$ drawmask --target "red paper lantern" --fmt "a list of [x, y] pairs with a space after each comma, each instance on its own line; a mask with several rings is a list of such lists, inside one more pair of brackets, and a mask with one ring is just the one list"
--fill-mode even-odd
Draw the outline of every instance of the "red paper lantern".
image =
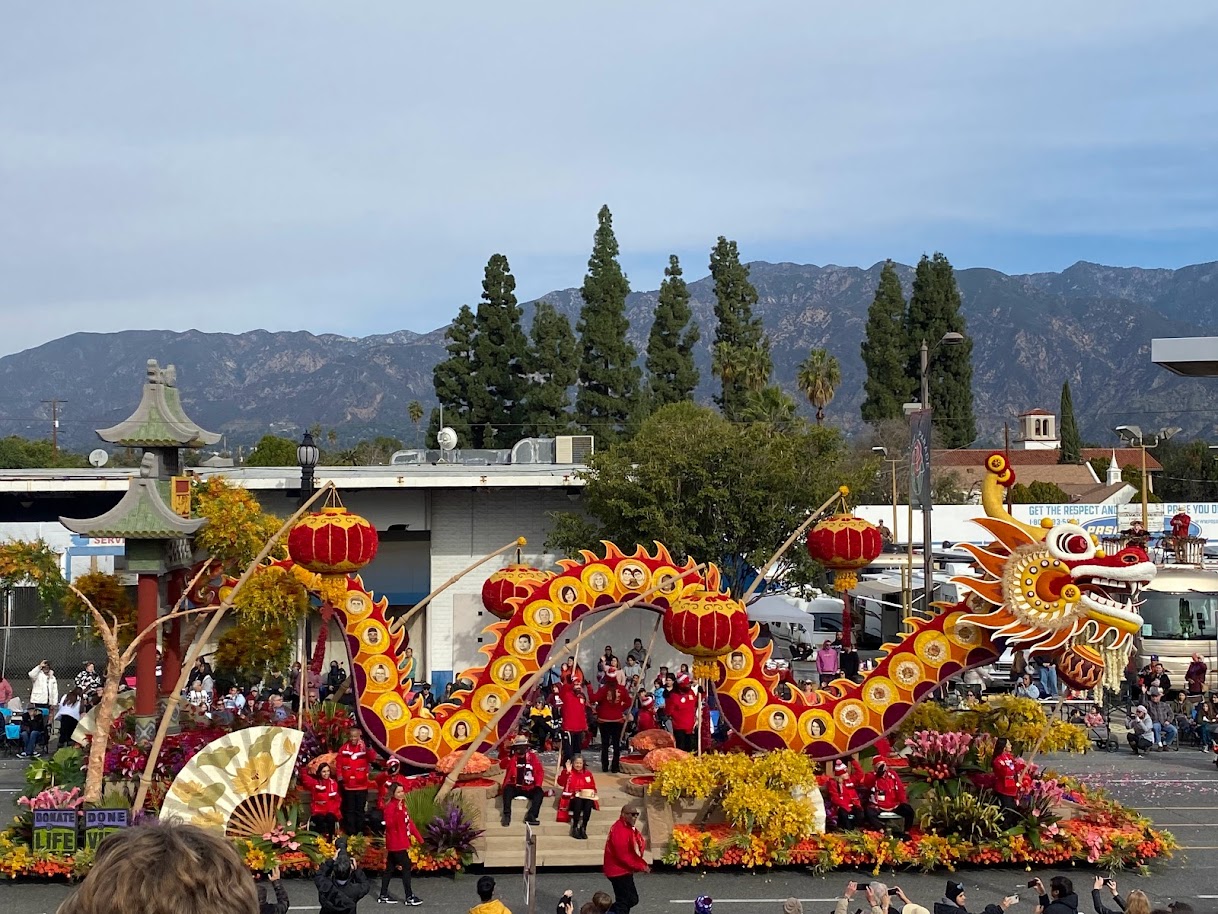
[[851, 514], [841, 514], [829, 517], [816, 524], [808, 534], [807, 547], [810, 556], [822, 565], [835, 573], [834, 587], [840, 592], [846, 592], [858, 585], [857, 571], [870, 565], [881, 552], [883, 546], [881, 534], [876, 526]]
[[376, 557], [379, 541], [377, 531], [365, 518], [351, 513], [342, 507], [326, 507], [320, 512], [310, 514], [298, 521], [289, 534], [287, 546], [292, 561], [313, 573], [327, 575], [341, 575], [359, 571]]
[[512, 598], [527, 596], [536, 586], [550, 580], [554, 573], [523, 564], [511, 564], [494, 572], [484, 583], [482, 589], [482, 600], [485, 607], [500, 620], [507, 620], [515, 614], [515, 607], [508, 601]]
[[666, 640], [673, 646], [696, 658], [711, 659], [723, 656], [732, 649], [749, 643], [749, 624], [746, 610], [743, 604], [727, 595], [703, 590], [684, 595], [672, 603], [663, 616], [663, 629]]

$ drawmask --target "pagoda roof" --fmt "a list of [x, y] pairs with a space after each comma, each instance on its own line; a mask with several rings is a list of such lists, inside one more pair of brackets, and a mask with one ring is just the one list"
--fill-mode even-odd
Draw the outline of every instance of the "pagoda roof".
[[142, 463], [140, 476], [132, 478], [128, 489], [118, 504], [102, 515], [89, 519], [60, 518], [60, 522], [71, 532], [90, 537], [110, 537], [130, 539], [179, 539], [192, 536], [207, 522], [204, 518], [187, 518], [176, 513], [166, 503], [167, 490], [162, 490], [167, 484], [155, 478], [156, 459], [154, 455], [146, 454]]
[[183, 447], [196, 448], [219, 442], [221, 435], [202, 430], [185, 415], [176, 383], [176, 369], [171, 365], [161, 369], [155, 359], [149, 359], [147, 365], [147, 373], [140, 402], [133, 414], [126, 420], [110, 428], [97, 430], [98, 436], [106, 442], [125, 447]]

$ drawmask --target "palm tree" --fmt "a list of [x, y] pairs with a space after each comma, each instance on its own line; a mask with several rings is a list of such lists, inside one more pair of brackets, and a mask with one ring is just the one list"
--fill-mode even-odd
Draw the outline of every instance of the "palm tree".
[[774, 431], [781, 432], [786, 431], [796, 419], [796, 402], [777, 386], [769, 385], [758, 391], [750, 392], [742, 418], [746, 422], [763, 424], [771, 427]]
[[419, 428], [421, 420], [424, 415], [424, 409], [421, 403], [417, 400], [412, 400], [408, 405], [407, 409], [409, 418], [415, 428], [416, 434], [416, 446], [419, 442]]
[[816, 407], [816, 420], [818, 425], [823, 423], [825, 407], [832, 401], [836, 388], [841, 384], [841, 373], [839, 361], [824, 348], [814, 348], [797, 369], [797, 385], [812, 405]]
[[748, 391], [760, 391], [769, 380], [770, 361], [767, 354], [762, 348], [755, 346], [735, 347], [728, 343], [719, 342], [715, 345], [712, 357], [712, 373], [725, 384], [737, 381]]

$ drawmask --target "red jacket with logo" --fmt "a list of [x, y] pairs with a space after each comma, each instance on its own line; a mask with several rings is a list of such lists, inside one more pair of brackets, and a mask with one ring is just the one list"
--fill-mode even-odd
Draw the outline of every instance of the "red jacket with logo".
[[882, 811], [891, 811], [896, 809], [899, 805], [907, 803], [907, 796], [905, 787], [900, 777], [890, 769], [886, 769], [883, 774], [873, 774], [870, 783], [871, 792], [870, 797], [871, 804]]
[[627, 712], [630, 708], [632, 701], [629, 691], [624, 687], [614, 683], [604, 685], [593, 694], [592, 700], [596, 707], [596, 714], [598, 722], [610, 723], [623, 721]]
[[603, 866], [604, 875], [609, 878], [627, 875], [637, 872], [641, 872], [647, 868], [647, 864], [642, 855], [645, 848], [645, 841], [638, 829], [618, 818], [610, 828], [604, 851]]
[[642, 707], [638, 710], [636, 718], [637, 728], [640, 732], [645, 730], [656, 729], [658, 726], [654, 710], [654, 705], [650, 707]]
[[690, 732], [694, 731], [697, 712], [698, 698], [691, 690], [676, 689], [665, 698], [665, 710], [672, 720], [672, 726], [675, 731]]
[[338, 782], [333, 778], [318, 779], [304, 770], [301, 774], [301, 781], [310, 792], [311, 800], [311, 814], [316, 815], [341, 815], [341, 800]]
[[358, 746], [348, 742], [341, 747], [337, 755], [336, 766], [338, 779], [343, 788], [349, 790], [367, 790], [369, 786], [370, 762], [369, 751], [366, 745], [362, 744]]
[[560, 689], [560, 695], [562, 702], [562, 730], [569, 732], [583, 732], [588, 729], [587, 718], [587, 702], [585, 697], [577, 691], [572, 683], [564, 682]]
[[997, 794], [1007, 797], [1015, 797], [1017, 793], [1017, 766], [1014, 758], [1009, 752], [1005, 751], [999, 755], [994, 757], [992, 764], [992, 769], [995, 776], [994, 789]]
[[[519, 757], [514, 753], [508, 755], [506, 759], [501, 759], [500, 764], [505, 773], [503, 782], [505, 786], [542, 787], [544, 779], [544, 767], [539, 755], [535, 751], [529, 750], [523, 757]], [[523, 768], [530, 768], [532, 776], [530, 785], [528, 776], [523, 773]], [[518, 775], [520, 775], [524, 784], [518, 784]]]
[[377, 806], [383, 809], [387, 802], [392, 788], [399, 784], [409, 789], [410, 779], [400, 774], [391, 774], [383, 771], [376, 779], [377, 789]]
[[848, 778], [841, 779], [834, 777], [829, 779], [825, 786], [829, 801], [834, 808], [846, 811], [858, 810], [862, 808], [862, 804], [853, 780]]
[[421, 843], [422, 838], [417, 828], [409, 816], [404, 801], [388, 803], [384, 811], [385, 833], [385, 846], [387, 851], [404, 851], [409, 849], [411, 838]]

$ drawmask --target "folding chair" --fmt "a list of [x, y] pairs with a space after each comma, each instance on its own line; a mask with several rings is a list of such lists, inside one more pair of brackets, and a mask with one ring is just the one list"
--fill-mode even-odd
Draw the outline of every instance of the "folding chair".
[[21, 750], [21, 727], [17, 724], [8, 723], [4, 725], [4, 749], [7, 754], [14, 755]]

